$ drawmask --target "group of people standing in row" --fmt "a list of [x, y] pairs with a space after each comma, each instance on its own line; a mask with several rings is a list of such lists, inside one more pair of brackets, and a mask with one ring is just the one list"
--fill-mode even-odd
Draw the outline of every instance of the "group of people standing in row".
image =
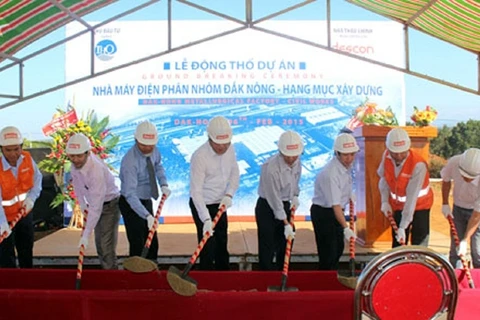
[[[158, 133], [155, 125], [146, 121], [137, 125], [134, 135], [135, 142], [122, 159], [120, 169], [120, 189], [116, 186], [114, 176], [106, 164], [90, 151], [91, 145], [89, 138], [82, 134], [75, 134], [67, 141], [66, 152], [72, 164], [71, 171], [72, 182], [81, 210], [88, 215], [79, 245], [87, 248], [90, 236], [94, 230], [96, 247], [102, 269], [118, 269], [116, 251], [119, 220], [123, 216], [128, 240], [130, 256], [140, 256], [150, 229], [154, 224], [153, 202], [162, 194], [167, 198], [171, 193], [160, 153], [157, 147]], [[240, 177], [235, 148], [232, 144], [232, 129], [226, 117], [218, 116], [210, 120], [207, 128], [208, 140], [193, 153], [190, 164], [190, 196], [189, 203], [199, 242], [207, 232], [212, 235], [200, 255], [200, 270], [229, 270], [227, 209], [231, 207]], [[398, 226], [397, 232], [392, 229], [392, 247], [407, 243], [428, 246], [430, 211], [433, 202], [433, 193], [430, 187], [427, 160], [411, 149], [411, 142], [407, 132], [399, 127], [390, 130], [386, 139], [386, 148], [377, 171], [380, 178], [378, 186], [381, 196], [381, 212], [386, 215], [392, 214]], [[293, 131], [284, 131], [278, 139], [278, 152], [265, 161], [261, 169], [255, 213], [257, 225], [260, 270], [282, 270], [287, 238], [295, 238], [295, 229], [291, 221], [291, 215], [299, 206], [300, 182], [304, 144], [299, 134]], [[23, 137], [17, 128], [9, 126], [0, 131], [0, 149], [2, 153], [0, 164], [0, 236], [4, 238], [0, 245], [0, 267], [17, 267], [15, 249], [18, 255], [19, 267], [32, 268], [34, 232], [31, 210], [41, 191], [42, 175], [29, 153], [23, 150]], [[348, 133], [341, 133], [335, 139], [333, 148], [334, 156], [316, 176], [310, 213], [314, 230], [320, 270], [336, 270], [344, 248], [344, 242], [356, 237], [355, 232], [349, 228], [344, 213], [344, 208], [354, 199], [352, 189], [352, 166], [359, 148], [354, 137]], [[457, 249], [452, 238], [450, 261], [456, 267], [458, 262], [457, 254], [467, 254], [467, 242], [470, 238], [473, 267], [480, 268], [480, 150], [472, 148], [451, 158], [442, 170], [442, 211], [446, 218], [453, 217], [461, 242]], [[146, 258], [157, 262], [158, 252], [158, 241], [155, 233]], [[220, 208], [226, 209], [215, 226], [212, 222]], [[453, 180], [453, 210], [448, 201]]]

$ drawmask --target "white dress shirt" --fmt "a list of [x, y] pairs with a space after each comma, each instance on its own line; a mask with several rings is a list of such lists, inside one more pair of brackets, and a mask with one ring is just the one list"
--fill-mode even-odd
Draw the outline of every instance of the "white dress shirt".
[[[412, 175], [409, 180], [406, 190], [406, 199], [404, 207], [402, 211], [402, 218], [399, 227], [405, 229], [412, 222], [418, 197], [421, 189], [422, 189], [424, 180], [427, 173], [427, 166], [422, 162], [418, 162], [415, 166]], [[381, 196], [381, 202], [389, 202], [390, 188], [384, 176], [384, 161], [392, 161], [395, 169], [395, 176], [397, 178], [409, 156], [398, 166], [395, 165], [395, 161], [390, 157], [389, 152], [386, 151], [379, 166], [377, 172], [380, 178], [378, 186]]]
[[287, 219], [284, 209], [283, 201], [291, 201], [293, 197], [299, 195], [299, 182], [301, 175], [301, 162], [299, 158], [291, 167], [287, 164], [279, 152], [271, 157], [262, 165], [258, 193], [260, 197], [266, 199], [275, 216], [276, 219], [281, 220]]
[[239, 169], [233, 144], [228, 149], [224, 154], [220, 155], [216, 154], [210, 145], [208, 141], [194, 152], [191, 158], [190, 171], [190, 195], [200, 218], [202, 222], [210, 217], [206, 205], [220, 203], [223, 197], [227, 194], [234, 195], [239, 186]]
[[314, 187], [314, 195], [312, 199], [313, 204], [326, 208], [331, 208], [335, 205], [339, 205], [343, 208], [348, 204], [352, 193], [352, 183], [351, 169], [347, 169], [338, 159], [335, 155], [317, 175]]
[[91, 152], [85, 164], [81, 169], [76, 169], [72, 164], [71, 169], [71, 175], [73, 187], [81, 208], [88, 208], [88, 214], [84, 234], [89, 236], [95, 227], [101, 215], [103, 208], [103, 203], [113, 200], [119, 196], [119, 190], [115, 183], [113, 174], [105, 163]]
[[466, 209], [472, 209], [480, 213], [480, 177], [477, 177], [469, 183], [465, 181], [459, 170], [459, 162], [462, 155], [457, 155], [452, 157], [442, 169], [441, 174], [443, 181], [448, 182], [453, 181], [454, 184], [453, 189], [453, 201], [456, 206]]

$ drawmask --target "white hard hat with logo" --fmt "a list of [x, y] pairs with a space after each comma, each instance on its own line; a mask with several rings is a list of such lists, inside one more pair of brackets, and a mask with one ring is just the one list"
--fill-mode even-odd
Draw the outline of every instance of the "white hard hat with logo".
[[158, 141], [158, 133], [155, 125], [149, 121], [145, 121], [138, 124], [134, 136], [137, 141], [142, 144], [147, 145], [156, 145]]
[[207, 129], [208, 136], [214, 143], [221, 144], [226, 144], [231, 142], [232, 136], [232, 129], [228, 121], [225, 117], [221, 116], [216, 116], [210, 120]]
[[0, 133], [0, 145], [3, 146], [21, 145], [23, 143], [23, 139], [21, 134], [19, 130], [15, 127], [13, 126], [7, 126], [2, 129]]
[[459, 163], [459, 168], [461, 175], [467, 178], [474, 179], [478, 176], [480, 176], [480, 149], [474, 148], [470, 148], [465, 151], [461, 156]]
[[359, 147], [357, 143], [355, 138], [350, 134], [346, 133], [342, 133], [337, 136], [337, 137], [334, 142], [334, 151], [336, 151], [342, 153], [354, 153], [359, 151]]
[[72, 135], [69, 139], [66, 146], [66, 153], [69, 154], [75, 155], [82, 154], [90, 150], [91, 146], [91, 142], [90, 141], [85, 135], [81, 133], [77, 133], [77, 134]]
[[400, 128], [392, 128], [388, 133], [386, 139], [386, 146], [388, 150], [394, 153], [400, 153], [405, 152], [409, 150], [411, 145], [411, 141], [409, 136], [408, 134], [404, 129]]
[[302, 153], [304, 148], [304, 144], [299, 134], [293, 131], [284, 131], [280, 137], [278, 142], [278, 146], [279, 150], [283, 155], [291, 157], [298, 156]]

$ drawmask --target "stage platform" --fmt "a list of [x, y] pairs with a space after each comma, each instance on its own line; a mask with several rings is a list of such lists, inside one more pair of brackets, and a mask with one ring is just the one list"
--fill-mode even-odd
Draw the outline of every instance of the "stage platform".
[[[57, 231], [35, 242], [34, 249], [34, 265], [41, 268], [76, 267], [78, 256], [78, 246], [81, 230], [64, 228]], [[183, 224], [161, 224], [158, 229], [159, 245], [159, 254], [158, 261], [160, 269], [167, 269], [169, 265], [186, 264], [196, 247], [196, 233], [194, 224], [190, 223]], [[253, 271], [258, 261], [257, 230], [255, 222], [229, 222], [229, 249], [231, 257], [232, 270]], [[291, 261], [292, 269], [315, 270], [318, 261], [312, 224], [308, 221], [296, 222], [297, 231]], [[448, 234], [448, 224], [439, 212], [439, 216], [432, 217], [430, 239], [430, 248], [444, 255], [448, 255], [450, 240]], [[390, 243], [372, 248], [365, 248], [357, 244], [356, 249], [356, 260], [361, 263], [370, 261], [376, 255], [390, 249]], [[84, 265], [88, 268], [99, 268], [93, 236], [89, 240], [90, 245], [86, 251]], [[128, 244], [124, 227], [120, 225], [117, 252], [120, 262], [128, 256]], [[347, 245], [340, 262], [345, 262], [349, 260]]]
[[[75, 290], [76, 270], [30, 269], [0, 269], [0, 319], [69, 319], [73, 320], [98, 319], [152, 319], [160, 317], [166, 319], [188, 319], [194, 317], [198, 320], [206, 319], [210, 320], [223, 319], [235, 320], [254, 319], [310, 319], [314, 318], [344, 320], [353, 319], [354, 309], [354, 291], [339, 283], [336, 271], [291, 271], [288, 277], [288, 287], [295, 287], [299, 291], [283, 292], [268, 292], [267, 287], [280, 285], [281, 272], [205, 272], [193, 271], [189, 275], [198, 282], [198, 291], [195, 296], [185, 297], [178, 295], [172, 291], [166, 280], [166, 271], [161, 271], [139, 274], [118, 270], [83, 270], [80, 290]], [[480, 312], [480, 289], [469, 289], [463, 274], [458, 269], [457, 274], [460, 280], [458, 302], [455, 314], [455, 320], [465, 320], [478, 319]], [[395, 310], [389, 319], [422, 319], [422, 313], [418, 313], [416, 317], [405, 317], [406, 312], [413, 314], [404, 298], [398, 305], [396, 300], [388, 307]], [[473, 279], [476, 285], [480, 284], [480, 270], [472, 270]], [[436, 299], [435, 295], [427, 298]]]

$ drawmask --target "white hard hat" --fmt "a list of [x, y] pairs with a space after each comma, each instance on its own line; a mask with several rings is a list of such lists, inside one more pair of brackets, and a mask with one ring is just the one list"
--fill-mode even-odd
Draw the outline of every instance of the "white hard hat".
[[218, 144], [226, 144], [231, 142], [232, 136], [232, 129], [227, 119], [222, 116], [216, 116], [210, 120], [207, 128], [207, 132], [210, 139], [214, 142]]
[[280, 137], [278, 142], [278, 146], [279, 150], [283, 155], [293, 157], [302, 154], [304, 147], [303, 141], [298, 133], [289, 130], [284, 132]]
[[404, 129], [400, 128], [392, 128], [388, 133], [386, 139], [386, 146], [389, 151], [396, 153], [400, 153], [405, 152], [409, 150], [411, 145], [411, 142], [410, 138], [408, 134]]
[[470, 148], [465, 151], [462, 155], [459, 162], [459, 168], [460, 172], [463, 176], [467, 178], [474, 179], [480, 175], [480, 149], [474, 148]]
[[342, 133], [337, 136], [337, 137], [334, 142], [334, 151], [336, 151], [342, 153], [354, 153], [359, 151], [359, 147], [357, 143], [355, 138], [350, 134], [346, 133]]
[[12, 126], [8, 126], [3, 128], [0, 134], [0, 145], [3, 146], [21, 145], [23, 143], [23, 139], [21, 134], [19, 130], [16, 127]]
[[142, 144], [147, 145], [156, 145], [158, 141], [158, 133], [155, 125], [149, 121], [145, 121], [138, 124], [134, 136], [137, 141]]
[[69, 139], [66, 146], [66, 153], [69, 154], [75, 155], [82, 154], [90, 150], [91, 146], [90, 140], [83, 134], [82, 133], [78, 133], [73, 135], [72, 135]]

